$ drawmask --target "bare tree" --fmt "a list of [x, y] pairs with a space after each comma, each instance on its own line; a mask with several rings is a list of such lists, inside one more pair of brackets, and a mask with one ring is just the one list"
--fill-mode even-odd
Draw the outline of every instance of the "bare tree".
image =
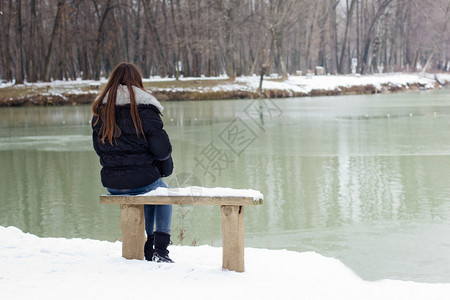
[[59, 0], [57, 6], [57, 10], [55, 18], [53, 23], [53, 27], [51, 35], [49, 44], [47, 50], [46, 57], [45, 55], [44, 68], [43, 73], [41, 77], [45, 81], [50, 81], [50, 69], [51, 57], [53, 50], [54, 44], [59, 27], [61, 19], [62, 10], [64, 5], [64, 0]]
[[378, 3], [378, 2], [372, 4], [374, 9], [373, 10], [373, 14], [370, 18], [369, 25], [365, 34], [364, 41], [364, 46], [362, 56], [361, 69], [361, 73], [367, 73], [367, 67], [370, 63], [369, 62], [369, 52], [372, 40], [374, 39], [373, 35], [376, 24], [381, 16], [385, 13], [385, 11], [388, 6], [393, 0], [383, 0]]
[[13, 78], [11, 62], [12, 62], [12, 59], [9, 46], [11, 42], [10, 35], [10, 29], [11, 19], [13, 15], [12, 10], [12, 0], [5, 1], [0, 1], [0, 23], [2, 30], [0, 30], [0, 39], [1, 43], [0, 44], [2, 57], [1, 61], [3, 78], [7, 81], [11, 81]]
[[227, 63], [227, 74], [230, 78], [234, 78], [233, 57], [233, 41], [235, 26], [236, 18], [235, 16], [239, 10], [241, 4], [241, 0], [229, 0], [231, 1], [223, 0], [214, 0], [215, 8], [216, 8], [219, 13], [222, 28], [224, 32], [225, 54], [226, 59]]
[[381, 70], [415, 71], [416, 67], [423, 71], [448, 68], [448, 49], [450, 45], [448, 29], [448, 0], [203, 0], [74, 0], [38, 1], [4, 0], [0, 2], [0, 76], [2, 80], [31, 81], [81, 77], [85, 79], [99, 78], [103, 71], [106, 75], [117, 62], [124, 60], [136, 63], [146, 76], [156, 75], [165, 76], [212, 76], [226, 73], [230, 77], [260, 73], [263, 66], [267, 73], [276, 72], [284, 77], [299, 70], [305, 71], [320, 66], [325, 67], [327, 72], [344, 74], [349, 71], [350, 58], [358, 57], [360, 72], [365, 73]]
[[283, 40], [284, 36], [289, 30], [291, 24], [293, 23], [291, 18], [295, 1], [283, 0], [275, 0], [269, 2], [269, 22], [268, 27], [270, 32], [272, 36], [272, 40], [273, 46], [276, 50], [276, 57], [280, 67], [280, 72], [283, 78], [287, 78], [287, 71], [284, 54], [284, 49]]
[[347, 10], [346, 15], [346, 22], [344, 35], [342, 43], [341, 52], [339, 60], [337, 62], [338, 70], [340, 74], [344, 74], [345, 70], [345, 63], [344, 65], [345, 56], [347, 48], [349, 31], [350, 26], [352, 18], [352, 16], [357, 0], [351, 0], [351, 2], [350, 6]]
[[450, 20], [450, 0], [446, 0], [443, 2], [437, 4], [436, 7], [438, 11], [436, 15], [443, 13], [442, 22], [437, 23], [438, 27], [436, 31], [437, 35], [436, 40], [433, 44], [433, 47], [426, 61], [425, 65], [422, 70], [421, 74], [423, 76], [429, 67], [432, 59], [438, 49], [442, 46], [442, 42], [446, 34], [447, 34], [448, 24]]
[[102, 48], [106, 29], [106, 20], [110, 12], [113, 8], [111, 0], [106, 0], [106, 3], [104, 5], [104, 9], [102, 9], [102, 5], [96, 0], [92, 0], [94, 4], [96, 14], [99, 21], [96, 40], [94, 53], [93, 57], [94, 69], [94, 79], [99, 79], [100, 77], [101, 67], [100, 52]]
[[24, 81], [24, 73], [23, 50], [23, 36], [22, 13], [22, 4], [21, 0], [17, 0], [16, 5], [16, 42], [17, 50], [18, 50], [16, 54], [16, 84], [22, 84]]

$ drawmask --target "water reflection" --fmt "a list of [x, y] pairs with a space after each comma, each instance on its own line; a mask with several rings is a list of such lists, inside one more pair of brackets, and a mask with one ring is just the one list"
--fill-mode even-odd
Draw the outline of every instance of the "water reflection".
[[48, 126], [63, 125], [85, 125], [90, 122], [92, 115], [87, 106], [64, 106], [58, 107], [50, 106], [52, 107], [39, 106], [37, 107], [15, 107], [1, 108], [1, 117], [0, 122], [2, 131], [3, 130], [11, 128]]
[[13, 151], [2, 151], [0, 156], [2, 187], [0, 194], [2, 202], [1, 215], [2, 225], [14, 225], [26, 231], [43, 236], [88, 237], [94, 237], [89, 233], [94, 232], [99, 234], [108, 232], [104, 225], [110, 223], [108, 214], [103, 213], [105, 207], [99, 207], [97, 202], [89, 197], [94, 193], [100, 191], [97, 173], [99, 169], [97, 165], [97, 159], [88, 152], [59, 152], [15, 150]]

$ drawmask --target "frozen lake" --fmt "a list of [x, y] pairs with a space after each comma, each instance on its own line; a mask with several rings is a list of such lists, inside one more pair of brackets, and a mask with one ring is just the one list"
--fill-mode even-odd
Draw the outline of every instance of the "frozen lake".
[[[450, 94], [448, 90], [394, 94], [284, 99], [165, 102], [164, 122], [173, 144], [174, 174], [166, 180], [171, 187], [193, 185], [257, 189], [265, 195], [264, 206], [246, 209], [246, 247], [314, 251], [340, 260], [365, 280], [398, 279], [425, 282], [450, 282]], [[89, 106], [39, 107], [0, 108], [0, 226], [14, 226], [42, 237], [79, 237], [113, 241], [120, 238], [120, 207], [99, 204], [98, 195], [105, 192], [100, 183], [98, 158], [92, 149]], [[172, 231], [174, 244], [207, 244], [217, 246], [221, 244], [221, 228], [220, 213], [217, 207], [187, 207], [175, 207]], [[180, 229], [184, 231], [184, 240], [179, 239]]]

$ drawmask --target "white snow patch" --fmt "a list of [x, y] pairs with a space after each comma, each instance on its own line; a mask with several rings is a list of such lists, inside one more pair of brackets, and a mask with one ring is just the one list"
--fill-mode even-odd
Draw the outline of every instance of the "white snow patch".
[[[188, 77], [180, 76], [179, 79], [181, 81], [186, 81], [205, 80], [224, 80], [230, 78], [226, 75], [217, 76], [211, 77], [207, 77], [203, 75], [199, 77]], [[152, 76], [148, 78], [143, 78], [143, 82], [159, 82], [164, 81], [162, 82], [169, 81], [176, 81], [176, 77], [164, 77], [156, 76]]]
[[215, 188], [208, 188], [196, 186], [190, 186], [192, 187], [178, 188], [166, 188], [160, 187], [147, 193], [140, 195], [143, 196], [167, 196], [171, 195], [182, 196], [186, 196], [190, 197], [193, 196], [216, 197], [240, 197], [253, 198], [254, 201], [262, 200], [263, 196], [261, 192], [255, 190], [249, 189], [237, 189], [217, 187]]
[[160, 264], [151, 262], [125, 259], [121, 257], [121, 243], [82, 239], [42, 238], [25, 233], [14, 227], [0, 227], [0, 287], [2, 299], [138, 299], [142, 298], [163, 299], [306, 299], [342, 299], [349, 300], [372, 299], [395, 300], [402, 299], [445, 300], [450, 294], [450, 284], [433, 284], [386, 280], [367, 282], [361, 279], [337, 259], [324, 257], [314, 252], [297, 253], [292, 251], [245, 248], [245, 273], [239, 273], [221, 270], [221, 248], [206, 246], [193, 247], [181, 246], [169, 246], [170, 256], [175, 260], [176, 264]]
[[[322, 89], [325, 90], [334, 90], [340, 86], [349, 87], [354, 86], [373, 85], [379, 90], [381, 89], [383, 84], [392, 84], [398, 86], [405, 86], [417, 83], [425, 85], [426, 90], [434, 88], [435, 79], [421, 77], [420, 75], [416, 74], [388, 73], [390, 74], [382, 74], [358, 76], [346, 75], [334, 75], [312, 76], [289, 76], [287, 80], [283, 81], [272, 81], [270, 77], [264, 77], [263, 84], [263, 89], [276, 89], [304, 93], [308, 93], [312, 90]], [[259, 87], [260, 76], [245, 76], [235, 79], [238, 83], [245, 84], [255, 90]]]
[[0, 89], [3, 88], [9, 87], [14, 85], [15, 83], [14, 81], [6, 82], [0, 81]]

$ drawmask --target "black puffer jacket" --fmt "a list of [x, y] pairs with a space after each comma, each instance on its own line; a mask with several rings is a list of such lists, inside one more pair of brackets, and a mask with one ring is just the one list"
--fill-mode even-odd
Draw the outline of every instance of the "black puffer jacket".
[[[129, 94], [125, 85], [118, 89], [116, 104], [116, 122], [121, 131], [120, 136], [112, 146], [106, 139], [104, 145], [100, 138], [100, 129], [102, 125], [101, 118], [97, 124], [92, 126], [93, 132], [93, 143], [95, 151], [100, 157], [100, 162], [103, 167], [101, 171], [101, 178], [103, 186], [116, 189], [131, 189], [147, 185], [153, 182], [159, 178], [169, 176], [172, 172], [173, 168], [173, 164], [171, 156], [172, 147], [168, 136], [163, 128], [163, 124], [160, 115], [163, 109], [160, 103], [152, 96], [146, 92], [134, 87], [139, 113], [145, 135], [145, 140], [142, 136], [138, 137], [130, 114]], [[93, 125], [97, 118], [94, 116], [92, 120]], [[105, 103], [107, 95], [103, 101]]]

